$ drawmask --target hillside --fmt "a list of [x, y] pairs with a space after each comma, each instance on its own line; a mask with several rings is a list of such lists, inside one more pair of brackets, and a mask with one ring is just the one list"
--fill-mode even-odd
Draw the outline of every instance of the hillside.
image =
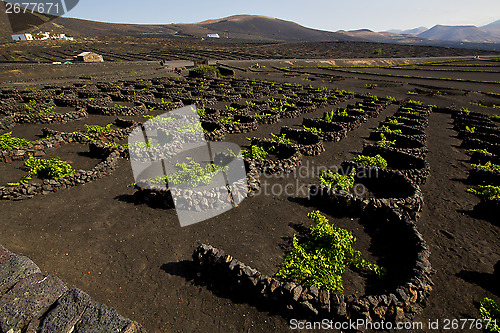
[[461, 42], [480, 43], [500, 43], [500, 36], [496, 36], [486, 31], [484, 31], [475, 26], [451, 26], [437, 25], [432, 28], [417, 35], [419, 37], [427, 39]]
[[[296, 23], [268, 17], [251, 15], [242, 15], [213, 20], [204, 21], [199, 23], [189, 24], [145, 25], [107, 23], [63, 17], [56, 18], [40, 15], [25, 14], [21, 16], [10, 17], [15, 31], [20, 30], [26, 31], [51, 30], [63, 32], [79, 37], [180, 37], [194, 38], [201, 39], [209, 33], [219, 33], [224, 39], [246, 41], [266, 41], [271, 42], [280, 41], [293, 42], [306, 41], [310, 42], [329, 41], [339, 41], [360, 40], [342, 34], [306, 28]], [[5, 14], [0, 19], [0, 24], [9, 24]], [[4, 34], [4, 39], [9, 34]], [[47, 23], [42, 24], [45, 20]]]
[[486, 31], [490, 33], [495, 34], [498, 36], [500, 36], [500, 20], [498, 20], [496, 21], [491, 23], [487, 25], [481, 27], [481, 30]]

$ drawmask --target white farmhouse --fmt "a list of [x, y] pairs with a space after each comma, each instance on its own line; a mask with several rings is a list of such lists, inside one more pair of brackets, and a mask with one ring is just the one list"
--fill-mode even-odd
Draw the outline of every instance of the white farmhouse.
[[220, 38], [219, 34], [217, 33], [213, 34], [207, 34], [207, 37], [210, 38]]

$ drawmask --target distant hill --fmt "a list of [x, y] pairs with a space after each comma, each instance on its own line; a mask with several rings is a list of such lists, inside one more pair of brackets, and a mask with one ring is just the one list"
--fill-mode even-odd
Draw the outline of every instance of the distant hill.
[[495, 35], [500, 36], [500, 20], [498, 20], [494, 22], [484, 26], [480, 27], [482, 29], [480, 30], [486, 31]]
[[208, 39], [207, 34], [216, 33], [220, 35], [220, 40], [229, 41], [258, 42], [326, 42], [349, 41], [389, 43], [457, 47], [500, 49], [500, 20], [485, 26], [480, 29], [474, 26], [448, 26], [438, 25], [428, 30], [422, 27], [409, 30], [394, 30], [390, 32], [375, 32], [369, 29], [362, 29], [351, 31], [340, 30], [336, 32], [325, 31], [305, 27], [293, 22], [264, 16], [252, 15], [238, 15], [222, 18], [208, 20], [197, 23], [187, 24], [181, 23], [175, 24], [149, 25], [106, 23], [87, 20], [38, 14], [6, 15], [4, 6], [0, 6], [0, 41], [11, 41], [12, 26], [16, 32], [24, 27], [24, 32], [53, 31], [67, 34], [79, 38], [107, 37], [160, 38], [177, 38]]
[[313, 42], [324, 41], [336, 41], [353, 40], [353, 38], [347, 38], [342, 34], [307, 28], [296, 23], [279, 19], [262, 16], [250, 15], [238, 15], [221, 19], [204, 21], [196, 24], [195, 25], [220, 34], [224, 37], [243, 39], [278, 40], [283, 41], [309, 41]]
[[396, 30], [398, 29], [388, 30], [387, 32], [396, 34], [407, 35], [416, 35], [425, 31], [429, 29], [425, 27], [420, 27], [416, 28], [407, 30]]
[[[200, 39], [206, 37], [210, 33], [219, 33], [224, 40], [260, 41], [274, 42], [279, 41], [293, 42], [306, 41], [311, 42], [360, 40], [342, 34], [308, 28], [293, 22], [268, 17], [252, 15], [238, 15], [220, 19], [210, 20], [192, 24], [139, 25], [135, 24], [126, 24], [106, 23], [79, 19], [60, 17], [41, 25], [44, 18], [38, 15], [23, 15], [21, 23], [26, 25], [26, 21], [31, 21], [28, 25], [37, 27], [25, 31], [53, 30], [66, 33], [78, 37], [119, 37], [162, 37], [195, 38]], [[0, 17], [0, 24], [6, 24], [5, 17]]]
[[475, 26], [451, 26], [437, 25], [432, 28], [426, 31], [419, 34], [418, 33], [418, 37], [429, 39], [445, 41], [463, 42], [478, 43], [500, 43], [500, 37], [486, 31], [482, 30]]

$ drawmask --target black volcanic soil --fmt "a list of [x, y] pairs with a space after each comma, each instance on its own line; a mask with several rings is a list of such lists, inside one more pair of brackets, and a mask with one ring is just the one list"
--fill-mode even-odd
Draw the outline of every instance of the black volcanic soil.
[[[184, 228], [180, 227], [174, 210], [153, 208], [132, 201], [134, 179], [128, 160], [122, 160], [114, 174], [95, 182], [20, 202], [1, 201], [0, 243], [14, 252], [29, 256], [47, 273], [57, 275], [69, 285], [83, 289], [95, 299], [114, 307], [123, 315], [139, 322], [152, 332], [289, 332], [288, 323], [281, 310], [263, 302], [248, 302], [236, 294], [225, 292], [216, 286], [193, 283], [196, 277], [191, 264], [191, 253], [198, 244], [207, 243], [223, 249], [239, 260], [270, 275], [276, 273], [289, 240], [297, 230], [296, 225], [310, 225], [305, 215], [315, 209], [307, 204], [307, 185], [317, 181], [317, 175], [311, 175], [316, 167], [335, 166], [361, 152], [364, 141], [379, 122], [396, 112], [396, 106], [389, 106], [377, 119], [371, 119], [338, 143], [325, 143], [326, 152], [317, 157], [306, 157], [303, 162], [308, 166], [309, 174], [296, 178], [292, 176], [266, 179], [269, 192], [272, 184], [294, 183], [295, 195], [261, 195], [246, 199], [239, 207], [213, 219]], [[432, 250], [431, 262], [436, 272], [434, 276], [435, 286], [426, 309], [416, 320], [478, 318], [477, 302], [488, 296], [500, 302], [498, 286], [492, 278], [493, 266], [500, 258], [500, 227], [490, 222], [473, 217], [468, 213], [479, 200], [466, 192], [465, 180], [470, 166], [453, 129], [451, 115], [435, 113], [430, 116], [430, 124], [427, 130], [431, 175], [426, 185], [422, 186], [426, 202], [418, 226]], [[498, 99], [477, 93], [481, 91], [500, 93], [500, 85], [490, 84], [363, 76], [345, 73], [334, 81], [316, 74], [297, 73], [293, 78], [269, 67], [266, 71], [246, 72], [247, 65], [241, 63], [236, 75], [258, 79], [343, 89], [381, 96], [391, 95], [399, 99], [410, 98], [443, 107], [454, 105], [489, 114], [500, 114], [500, 110], [470, 105], [475, 101], [498, 103]], [[380, 259], [371, 246], [377, 243], [359, 220], [345, 217], [330, 219], [340, 226], [352, 230], [358, 240], [355, 246], [370, 260], [376, 261]], [[302, 118], [283, 120], [275, 125], [261, 125], [256, 132], [228, 136], [227, 141], [247, 145], [246, 137], [268, 137], [270, 133], [279, 133], [281, 126], [301, 125]], [[347, 292], [364, 292], [367, 281], [349, 270], [344, 277]], [[423, 85], [429, 87], [455, 89], [461, 93], [435, 96], [406, 94]], [[63, 125], [47, 125], [43, 127], [68, 130], [81, 129], [82, 121]], [[115, 117], [84, 119], [84, 123], [103, 125], [113, 121]], [[42, 84], [55, 81], [32, 74], [24, 80]], [[324, 111], [344, 106], [353, 100], [305, 115], [309, 118], [321, 116]], [[145, 77], [169, 74], [150, 68], [143, 73]], [[39, 125], [13, 130], [20, 134], [39, 130]], [[75, 81], [75, 72], [58, 81], [62, 84]], [[11, 86], [24, 87], [22, 79]]]

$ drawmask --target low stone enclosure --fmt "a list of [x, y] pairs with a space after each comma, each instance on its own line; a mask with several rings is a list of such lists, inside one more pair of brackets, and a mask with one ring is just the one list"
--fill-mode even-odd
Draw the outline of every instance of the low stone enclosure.
[[416, 227], [415, 221], [400, 211], [391, 209], [384, 205], [374, 209], [373, 205], [361, 213], [372, 214], [380, 214], [384, 216], [384, 227], [388, 229], [392, 228], [395, 236], [406, 243], [407, 267], [400, 269], [401, 278], [399, 282], [383, 293], [370, 295], [345, 295], [341, 293], [333, 293], [312, 287], [305, 287], [268, 276], [248, 266], [220, 250], [207, 245], [202, 245], [193, 252], [193, 259], [199, 270], [203, 279], [217, 283], [224, 288], [237, 288], [239, 293], [243, 293], [249, 297], [279, 304], [283, 310], [297, 312], [306, 317], [317, 317], [341, 321], [352, 319], [365, 319], [371, 321], [403, 321], [410, 320], [425, 307], [429, 295], [432, 289], [430, 255], [427, 245]]
[[426, 181], [430, 173], [430, 167], [428, 162], [424, 158], [415, 156], [396, 149], [391, 149], [388, 147], [381, 147], [374, 145], [365, 145], [362, 154], [371, 156], [380, 155], [388, 162], [388, 168], [399, 171], [412, 181], [419, 185], [425, 184]]
[[37, 157], [41, 157], [45, 155], [47, 150], [60, 147], [65, 144], [72, 143], [77, 143], [89, 146], [89, 154], [103, 159], [94, 168], [87, 170], [77, 170], [73, 174], [57, 179], [47, 179], [37, 182], [22, 183], [15, 186], [0, 187], [0, 200], [19, 200], [30, 199], [37, 195], [45, 195], [63, 189], [84, 184], [101, 178], [112, 173], [117, 164], [119, 159], [128, 155], [125, 149], [106, 144], [106, 142], [114, 142], [114, 140], [122, 140], [128, 137], [133, 128], [137, 125], [135, 122], [118, 119], [114, 122], [120, 129], [99, 135], [95, 134], [86, 135], [77, 132], [73, 133], [62, 133], [47, 129], [43, 130], [43, 136], [51, 136], [47, 139], [32, 143], [25, 147], [16, 148], [4, 151], [0, 151], [0, 161], [4, 163], [10, 163], [15, 160], [25, 160], [31, 155]]
[[[489, 116], [479, 113], [463, 111], [454, 111], [450, 111], [454, 120], [454, 128], [458, 133], [458, 137], [463, 140], [461, 147], [473, 150], [470, 161], [471, 167], [467, 181], [467, 183], [473, 186], [500, 186], [500, 173], [493, 169], [489, 170], [484, 168], [489, 162], [495, 165], [499, 165], [500, 161], [500, 128]], [[483, 217], [492, 221], [498, 221], [498, 215], [500, 212], [500, 200], [492, 196], [481, 195], [481, 202], [474, 207], [474, 213], [480, 217]]]
[[62, 332], [85, 333], [102, 332], [135, 333], [147, 332], [139, 324], [119, 315], [116, 310], [105, 305], [93, 301], [89, 295], [78, 289], [70, 289], [57, 277], [43, 274], [36, 264], [26, 257], [17, 255], [0, 246], [0, 332], [34, 332], [47, 333]]
[[[312, 206], [321, 208], [335, 216], [357, 217], [367, 220], [366, 224], [378, 231], [377, 235], [385, 235], [384, 244], [397, 243], [393, 252], [399, 255], [395, 269], [398, 275], [391, 280], [392, 284], [377, 293], [346, 295], [301, 285], [266, 275], [248, 266], [221, 250], [205, 244], [199, 246], [193, 253], [193, 261], [198, 268], [201, 279], [216, 284], [221, 288], [244, 294], [251, 299], [256, 299], [278, 305], [292, 317], [318, 318], [339, 321], [362, 319], [370, 321], [387, 321], [396, 322], [409, 321], [424, 308], [433, 285], [431, 278], [432, 273], [429, 248], [417, 228], [418, 221], [423, 202], [423, 197], [418, 185], [425, 182], [429, 174], [429, 167], [424, 154], [418, 157], [405, 153], [406, 149], [366, 146], [364, 152], [370, 155], [381, 154], [387, 157], [389, 166], [387, 170], [348, 161], [344, 162], [340, 168], [343, 174], [348, 174], [350, 169], [356, 168], [355, 180], [367, 187], [371, 195], [361, 196], [316, 184], [310, 186], [309, 201]], [[411, 179], [398, 170], [390, 169], [394, 165], [404, 167]], [[427, 117], [430, 112], [425, 112], [423, 117]], [[421, 148], [426, 148], [423, 142]]]

